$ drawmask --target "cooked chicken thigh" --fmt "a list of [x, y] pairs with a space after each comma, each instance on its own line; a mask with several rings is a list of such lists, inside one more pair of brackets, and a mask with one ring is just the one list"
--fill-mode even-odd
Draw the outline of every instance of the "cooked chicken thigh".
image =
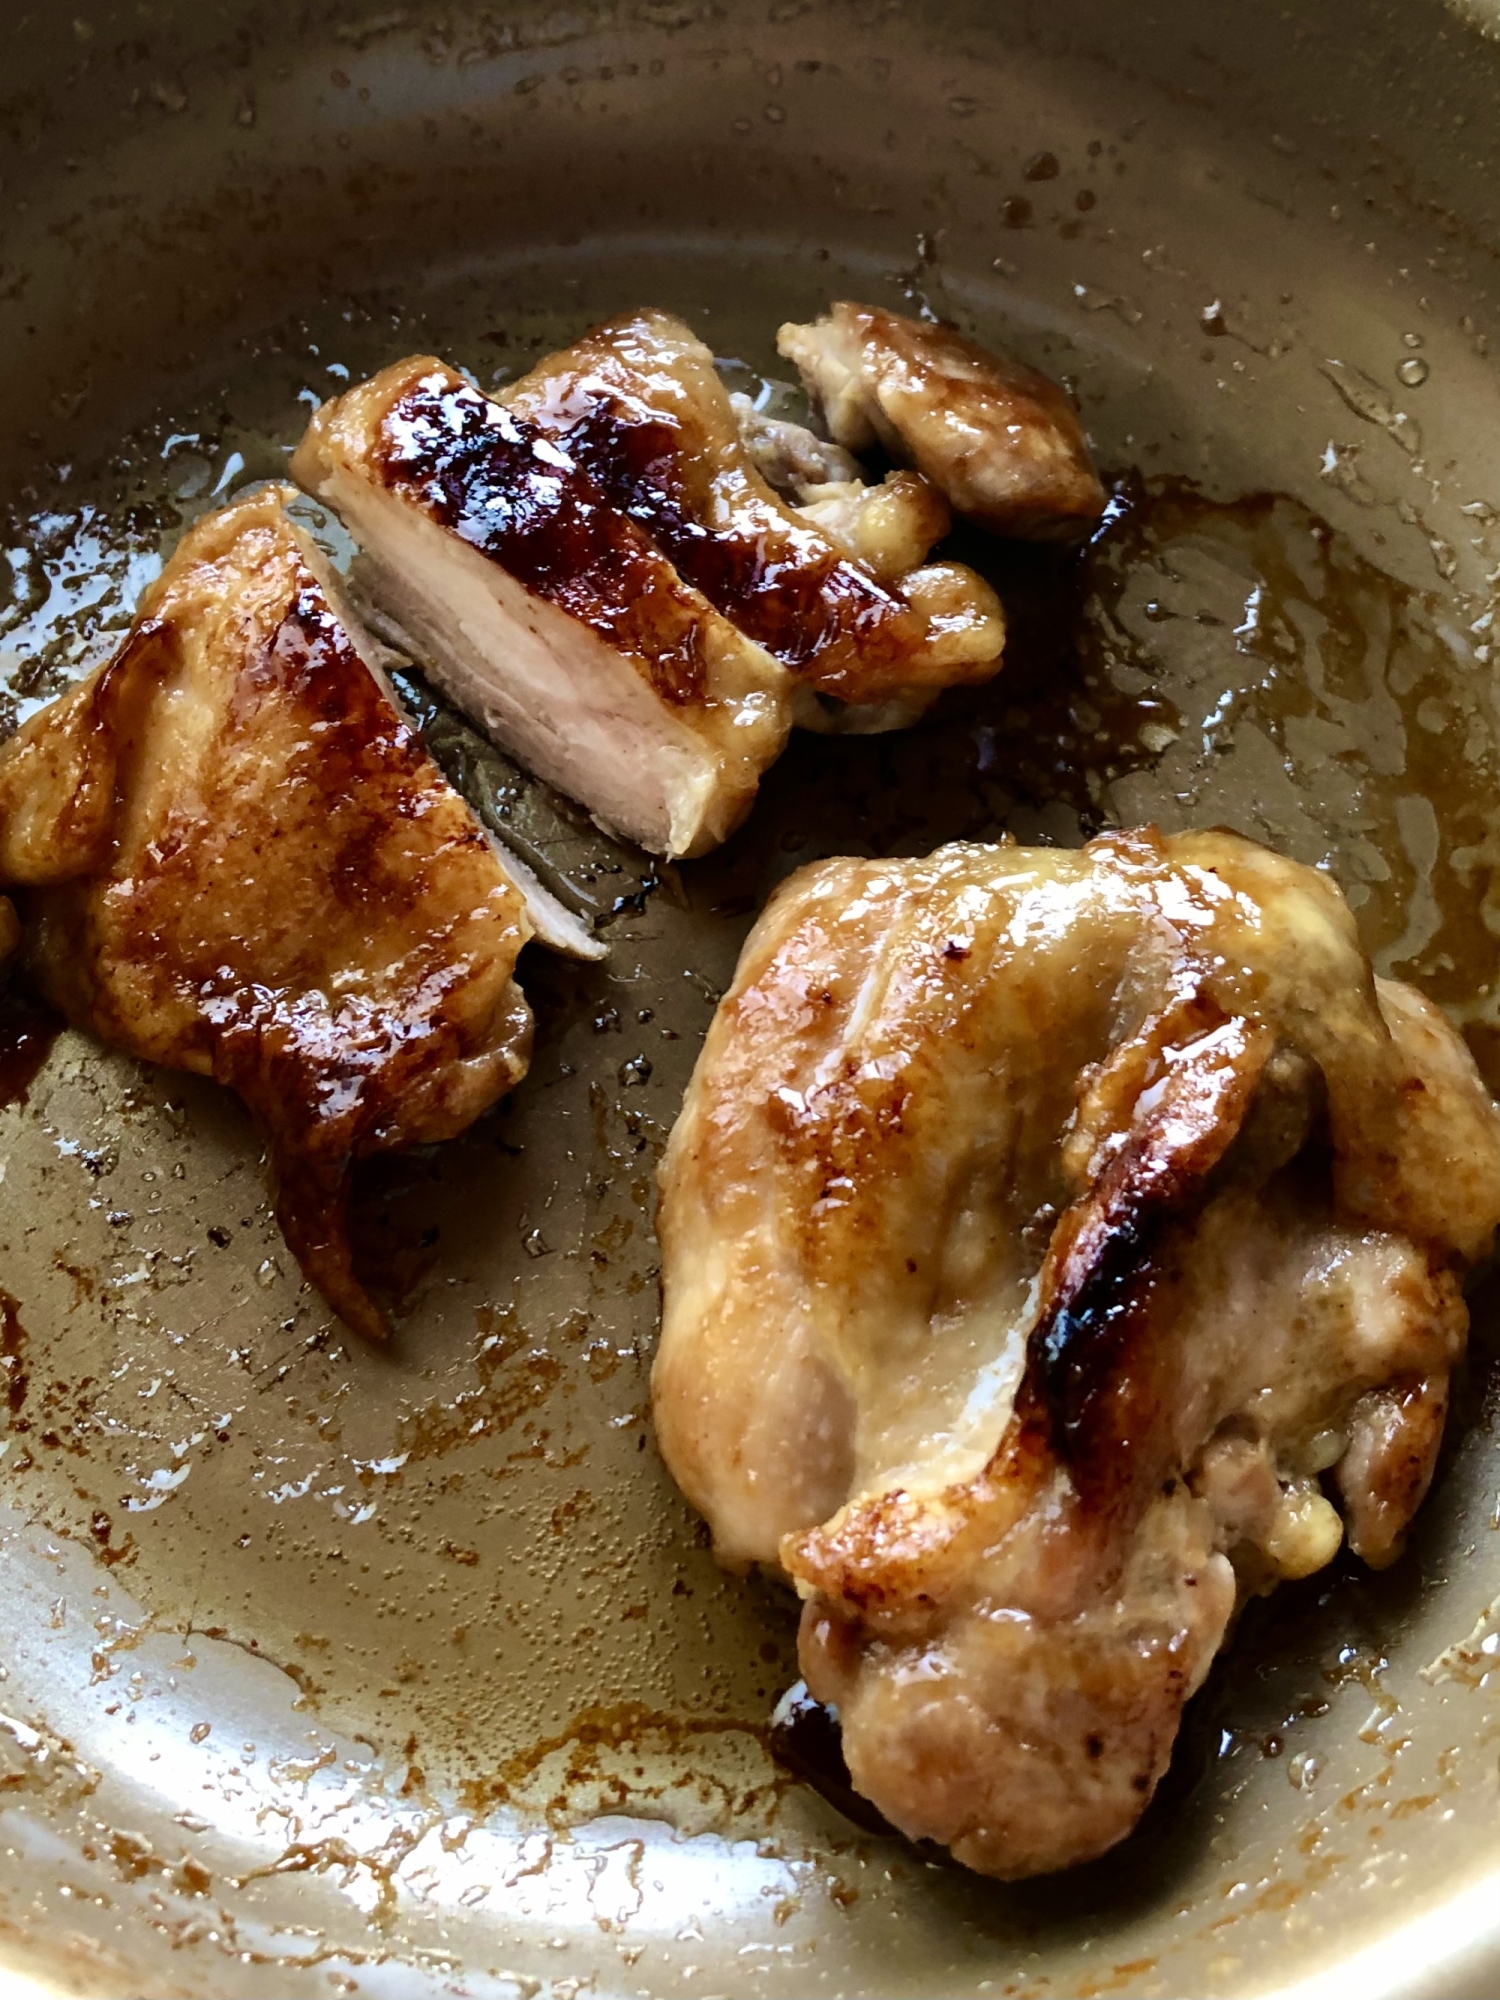
[[1224, 1640], [1239, 1594], [1318, 1569], [1344, 1535], [1369, 1563], [1389, 1562], [1430, 1479], [1467, 1318], [1458, 1277], [1488, 1250], [1500, 1213], [1500, 1118], [1457, 1035], [1414, 990], [1374, 979], [1341, 895], [1326, 878], [1225, 833], [1165, 837], [1150, 832], [1104, 836], [1077, 852], [958, 845], [920, 861], [830, 861], [793, 877], [758, 924], [711, 1030], [661, 1171], [665, 1321], [653, 1388], [661, 1449], [727, 1563], [779, 1565], [804, 1597], [800, 1657], [812, 1694], [837, 1710], [852, 1782], [894, 1825], [1002, 1878], [1055, 1869], [1100, 1853], [1132, 1828], [1166, 1768], [1182, 1709]]
[[[600, 326], [498, 394], [505, 407], [552, 437], [655, 542], [693, 586], [794, 673], [800, 686], [854, 704], [876, 704], [919, 692], [928, 701], [944, 686], [990, 678], [998, 664], [1005, 632], [997, 598], [980, 577], [959, 565], [925, 561], [952, 524], [947, 504], [928, 482], [909, 472], [871, 491], [868, 512], [847, 504], [835, 521], [785, 505], [763, 477], [743, 443], [739, 420], [708, 349], [682, 321], [660, 311], [646, 311]], [[841, 455], [817, 468], [843, 488], [857, 472]]]
[[439, 360], [421, 356], [395, 365], [321, 409], [293, 459], [294, 476], [342, 515], [366, 551], [365, 577], [376, 602], [451, 698], [541, 777], [588, 806], [602, 825], [658, 853], [692, 855], [723, 840], [749, 808], [760, 774], [779, 755], [790, 727], [790, 680], [783, 667], [721, 615], [580, 465], [539, 426], [487, 399]]
[[17, 898], [28, 974], [73, 1023], [138, 1057], [219, 1079], [244, 1098], [267, 1139], [281, 1227], [305, 1274], [352, 1329], [379, 1339], [387, 1325], [352, 1265], [347, 1213], [349, 1173], [356, 1158], [455, 1136], [525, 1074], [531, 1015], [511, 973], [530, 930], [522, 898], [490, 840], [402, 719], [317, 553], [283, 511], [284, 489], [261, 492], [197, 525], [143, 601], [136, 626], [116, 656], [0, 747], [0, 882]]
[[914, 466], [945, 496], [956, 513], [1002, 536], [1071, 541], [1090, 532], [1107, 504], [1074, 409], [1057, 384], [1009, 355], [988, 351], [949, 328], [917, 321], [879, 308], [843, 302], [813, 325], [784, 324], [778, 335], [779, 352], [795, 363], [835, 442], [856, 453], [878, 446], [899, 464]]

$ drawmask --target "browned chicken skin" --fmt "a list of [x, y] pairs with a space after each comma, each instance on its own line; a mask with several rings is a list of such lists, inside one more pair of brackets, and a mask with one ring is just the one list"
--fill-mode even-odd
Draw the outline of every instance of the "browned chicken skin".
[[590, 475], [528, 418], [501, 408], [436, 358], [415, 356], [347, 392], [317, 413], [292, 463], [296, 478], [339, 511], [363, 546], [366, 587], [436, 680], [461, 707], [540, 776], [588, 806], [602, 825], [658, 853], [693, 855], [722, 841], [749, 809], [762, 770], [779, 755], [791, 725], [788, 678], [779, 664], [720, 615]]
[[[498, 400], [557, 440], [715, 606], [793, 672], [801, 684], [849, 703], [879, 703], [899, 694], [988, 678], [997, 669], [1004, 625], [993, 591], [972, 572], [956, 564], [927, 565], [926, 557], [951, 526], [948, 505], [928, 482], [909, 472], [870, 492], [880, 505], [861, 530], [860, 510], [847, 503], [840, 521], [825, 521], [785, 504], [758, 471], [710, 351], [680, 319], [656, 310], [606, 322], [499, 393]], [[847, 462], [836, 470], [847, 489], [858, 470]]]
[[779, 352], [795, 362], [836, 443], [856, 453], [880, 446], [899, 464], [914, 466], [946, 497], [956, 514], [1000, 535], [1043, 540], [1079, 539], [1099, 521], [1106, 503], [1075, 411], [1058, 384], [1011, 356], [981, 347], [950, 328], [915, 320], [878, 308], [841, 301], [814, 325], [785, 324], [778, 335]]
[[454, 1136], [519, 1080], [529, 1059], [530, 1013], [511, 973], [529, 930], [520, 895], [471, 812], [441, 776], [390, 698], [316, 553], [284, 513], [282, 491], [271, 489], [198, 524], [145, 598], [136, 626], [116, 657], [0, 747], [0, 881], [17, 897], [29, 974], [74, 1023], [138, 1057], [217, 1078], [242, 1096], [267, 1138], [282, 1231], [307, 1276], [355, 1331], [380, 1339], [386, 1322], [353, 1268], [347, 1225], [348, 1174], [356, 1158]]
[[957, 846], [922, 861], [831, 861], [792, 878], [761, 919], [715, 1021], [662, 1168], [664, 1326], [653, 1386], [663, 1454], [729, 1563], [778, 1565], [804, 1596], [800, 1657], [812, 1694], [836, 1709], [853, 1784], [895, 1825], [1003, 1878], [1055, 1869], [1099, 1853], [1131, 1829], [1165, 1770], [1182, 1710], [1226, 1636], [1238, 1596], [1326, 1563], [1344, 1534], [1370, 1563], [1391, 1561], [1429, 1481], [1467, 1321], [1458, 1275], [1487, 1252], [1500, 1212], [1500, 1117], [1452, 1029], [1411, 989], [1374, 980], [1343, 899], [1327, 879], [1227, 834], [1104, 836], [1079, 853]]

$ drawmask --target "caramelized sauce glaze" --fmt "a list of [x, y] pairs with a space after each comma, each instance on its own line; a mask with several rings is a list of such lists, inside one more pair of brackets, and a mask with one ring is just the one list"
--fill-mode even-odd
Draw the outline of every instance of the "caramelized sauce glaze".
[[644, 527], [686, 579], [748, 635], [794, 672], [818, 665], [827, 677], [832, 653], [841, 661], [852, 654], [865, 673], [881, 668], [897, 671], [923, 643], [922, 623], [904, 601], [811, 532], [798, 533], [768, 516], [753, 527], [705, 526], [690, 509], [684, 438], [678, 426], [668, 421], [627, 421], [611, 402], [594, 403], [563, 435], [566, 449], [610, 497]]
[[24, 989], [12, 983], [0, 985], [0, 1107], [26, 1104], [31, 1085], [41, 1070], [63, 1025], [60, 1019]]
[[577, 617], [642, 663], [657, 694], [679, 706], [703, 698], [706, 667], [702, 656], [699, 608], [665, 570], [643, 531], [618, 511], [598, 485], [534, 425], [499, 408], [471, 387], [433, 375], [415, 385], [391, 410], [383, 424], [383, 473], [389, 485], [403, 490], [441, 524], [522, 582], [534, 594]]

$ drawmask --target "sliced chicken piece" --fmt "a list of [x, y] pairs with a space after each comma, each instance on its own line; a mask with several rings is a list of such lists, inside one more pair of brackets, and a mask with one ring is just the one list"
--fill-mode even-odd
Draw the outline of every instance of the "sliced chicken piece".
[[1095, 472], [1075, 410], [1058, 385], [1008, 354], [986, 350], [948, 327], [918, 321], [876, 307], [840, 302], [814, 324], [781, 326], [778, 350], [795, 363], [835, 442], [855, 453], [879, 448], [898, 464], [913, 466], [946, 496], [956, 514], [1002, 536], [1067, 541], [1087, 535], [1102, 516], [1108, 498]]
[[355, 1159], [455, 1136], [525, 1074], [531, 1016], [511, 973], [529, 930], [522, 897], [474, 815], [441, 776], [371, 666], [368, 646], [316, 551], [283, 511], [289, 489], [267, 489], [198, 524], [145, 597], [136, 626], [114, 658], [0, 747], [0, 882], [14, 894], [23, 925], [22, 959], [33, 982], [76, 1025], [137, 1057], [215, 1078], [240, 1093], [265, 1135], [276, 1185], [278, 1221], [305, 1274], [353, 1330], [381, 1339], [387, 1323], [353, 1267], [348, 1232], [348, 1179]]
[[291, 466], [296, 479], [340, 513], [365, 550], [364, 578], [378, 607], [422, 665], [461, 708], [539, 776], [587, 806], [602, 826], [660, 854], [694, 855], [722, 841], [749, 809], [761, 773], [779, 754], [790, 726], [790, 683], [783, 668], [714, 609], [589, 474], [537, 424], [489, 400], [439, 360], [416, 356], [329, 402], [314, 418]]
[[837, 1712], [852, 1782], [896, 1826], [1002, 1878], [1055, 1869], [1100, 1853], [1132, 1828], [1166, 1768], [1182, 1710], [1225, 1638], [1239, 1596], [1325, 1564], [1345, 1534], [1369, 1563], [1391, 1561], [1431, 1476], [1450, 1374], [1466, 1340], [1460, 1273], [1488, 1251], [1500, 1213], [1500, 1117], [1455, 1033], [1418, 994], [1374, 979], [1341, 895], [1326, 878], [1231, 836], [1145, 833], [1103, 836], [1079, 852], [960, 845], [923, 860], [826, 862], [785, 884], [753, 933], [710, 1033], [661, 1170], [664, 1328], [653, 1382], [663, 1455], [729, 1564], [778, 1566], [804, 1597], [799, 1653], [811, 1693]]
[[[539, 427], [587, 471], [618, 506], [645, 529], [691, 584], [790, 670], [799, 686], [847, 703], [871, 705], [991, 677], [997, 668], [1004, 643], [1003, 616], [993, 590], [974, 573], [956, 564], [925, 565], [925, 556], [951, 525], [948, 506], [930, 485], [910, 474], [875, 490], [863, 507], [845, 510], [836, 526], [784, 503], [757, 469], [710, 351], [680, 319], [648, 311], [604, 324], [500, 393], [507, 409]], [[832, 478], [851, 469], [823, 445], [819, 470]]]

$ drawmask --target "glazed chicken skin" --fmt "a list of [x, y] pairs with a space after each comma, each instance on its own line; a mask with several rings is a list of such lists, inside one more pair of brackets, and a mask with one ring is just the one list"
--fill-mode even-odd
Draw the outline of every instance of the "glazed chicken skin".
[[915, 467], [948, 501], [957, 515], [1003, 537], [1073, 541], [1093, 531], [1107, 504], [1074, 409], [1058, 385], [1006, 353], [981, 347], [952, 329], [866, 305], [840, 301], [815, 324], [783, 324], [778, 336], [779, 353], [794, 362], [835, 443], [855, 453], [880, 447], [898, 465]]
[[[554, 439], [655, 542], [693, 586], [795, 675], [797, 687], [864, 709], [905, 700], [914, 711], [946, 686], [990, 678], [1000, 662], [1004, 621], [992, 588], [962, 565], [926, 561], [952, 524], [948, 504], [927, 480], [907, 470], [867, 488], [852, 461], [802, 433], [804, 469], [838, 476], [808, 489], [823, 499], [804, 510], [786, 504], [760, 473], [710, 351], [681, 320], [661, 311], [645, 311], [601, 325], [497, 395], [497, 400]], [[798, 719], [818, 720], [817, 705], [803, 702]]]
[[467, 806], [443, 779], [379, 678], [378, 663], [315, 550], [283, 511], [287, 489], [267, 489], [198, 524], [144, 598], [136, 625], [115, 657], [0, 747], [0, 879], [20, 909], [22, 960], [31, 978], [72, 1023], [139, 1058], [213, 1077], [239, 1092], [267, 1140], [281, 1228], [304, 1273], [351, 1329], [381, 1339], [387, 1321], [355, 1271], [348, 1233], [348, 1176], [357, 1158], [455, 1136], [525, 1074], [532, 1022], [512, 969], [530, 931], [523, 896]]
[[693, 855], [721, 842], [749, 810], [761, 772], [780, 754], [791, 725], [789, 679], [782, 666], [720, 614], [578, 463], [534, 423], [497, 405], [436, 358], [415, 356], [349, 391], [317, 412], [291, 466], [296, 479], [339, 512], [364, 548], [361, 582], [398, 637], [459, 706], [536, 774], [587, 806], [602, 826], [660, 854]]
[[1166, 1768], [1185, 1701], [1202, 1682], [1242, 1596], [1327, 1563], [1343, 1537], [1371, 1565], [1392, 1561], [1431, 1477], [1467, 1320], [1459, 1279], [1489, 1248], [1500, 1213], [1500, 1117], [1454, 1031], [1414, 990], [1374, 978], [1342, 896], [1327, 878], [1226, 833], [1165, 837], [1152, 831], [1103, 836], [1078, 852], [958, 845], [923, 860], [832, 861], [795, 875], [760, 919], [716, 1017], [661, 1170], [664, 1328], [654, 1376], [654, 1415], [664, 1457], [729, 1564], [778, 1567], [803, 1596], [800, 1661], [812, 1695], [836, 1711], [852, 1783], [896, 1827], [989, 1874], [1013, 1879], [1094, 1857], [1131, 1830]]

